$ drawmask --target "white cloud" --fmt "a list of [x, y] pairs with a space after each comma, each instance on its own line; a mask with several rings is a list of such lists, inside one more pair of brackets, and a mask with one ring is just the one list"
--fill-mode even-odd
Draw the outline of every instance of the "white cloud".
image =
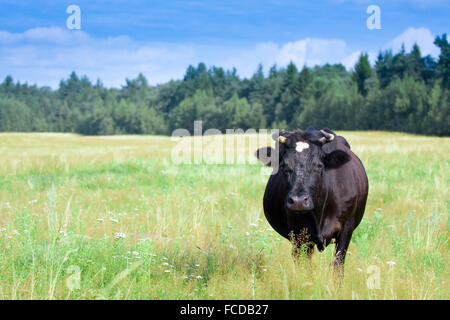
[[236, 68], [241, 76], [248, 77], [254, 73], [258, 64], [262, 63], [266, 69], [275, 64], [282, 67], [293, 61], [300, 69], [304, 65], [312, 66], [317, 64], [341, 62], [349, 53], [344, 40], [308, 38], [280, 45], [272, 42], [262, 43], [247, 47], [227, 47], [200, 45], [151, 44], [136, 42], [127, 37], [117, 37], [101, 39], [92, 37], [81, 31], [70, 31], [59, 28], [34, 28], [18, 34], [0, 31], [0, 71], [0, 78], [10, 74], [19, 81], [51, 86], [56, 88], [60, 80], [66, 78], [73, 69], [79, 74], [87, 75], [93, 82], [99, 77], [106, 86], [118, 87], [123, 84], [126, 78], [134, 78], [140, 72], [147, 76], [150, 83], [155, 84], [181, 78], [189, 64], [196, 64], [202, 61], [209, 65], [221, 66], [227, 69]]
[[153, 84], [165, 82], [173, 78], [181, 78], [194, 53], [193, 47], [181, 45], [157, 45], [139, 44], [126, 37], [94, 38], [81, 31], [70, 31], [58, 28], [36, 28], [17, 34], [0, 31], [0, 76], [4, 77], [8, 74], [12, 75], [14, 79], [32, 84], [47, 85], [57, 88], [60, 79], [66, 79], [73, 69], [80, 75], [87, 75], [93, 82], [99, 77], [106, 86], [118, 87], [123, 84], [126, 78], [135, 78], [139, 72], [146, 73]]
[[279, 65], [285, 65], [292, 61], [300, 67], [304, 65], [311, 66], [325, 63], [323, 62], [335, 63], [339, 62], [347, 53], [346, 43], [342, 40], [330, 39], [315, 39], [308, 38], [294, 42], [289, 42], [281, 47], [275, 59]]
[[361, 52], [360, 51], [356, 51], [346, 57], [342, 60], [342, 64], [349, 70], [352, 69], [358, 60], [361, 54]]
[[60, 44], [58, 45], [77, 44], [82, 43], [89, 39], [88, 35], [82, 31], [77, 31], [71, 32], [67, 30], [55, 27], [45, 28], [37, 27], [39, 28], [35, 28], [27, 30], [23, 33], [10, 33], [6, 31], [0, 31], [0, 44], [24, 43], [47, 44]]
[[[399, 4], [404, 5], [411, 5], [418, 8], [423, 9], [427, 8], [440, 6], [445, 4], [446, 0], [399, 0], [395, 1]], [[342, 4], [349, 3], [357, 5], [366, 5], [377, 4], [372, 0], [328, 0], [333, 3]]]
[[[0, 82], [7, 74], [12, 75], [14, 79], [32, 84], [45, 85], [57, 88], [60, 80], [67, 78], [71, 71], [75, 70], [79, 75], [87, 75], [93, 82], [99, 77], [107, 87], [119, 87], [125, 83], [125, 78], [135, 78], [139, 72], [143, 73], [151, 84], [163, 83], [173, 79], [182, 79], [188, 64], [195, 65], [202, 61], [209, 65], [214, 65], [230, 69], [235, 66], [240, 76], [249, 77], [256, 71], [257, 66], [260, 62], [266, 70], [275, 64], [284, 68], [291, 60], [301, 69], [304, 65], [311, 66], [329, 63], [341, 63], [348, 69], [352, 68], [362, 52], [350, 50], [344, 40], [337, 39], [307, 38], [282, 44], [267, 42], [250, 45], [246, 47], [211, 45], [155, 43], [141, 43], [124, 36], [120, 37], [96, 38], [82, 31], [71, 31], [59, 28], [34, 28], [21, 33], [11, 33], [0, 30]], [[416, 41], [424, 54], [431, 54], [436, 58], [440, 50], [433, 45], [434, 37], [427, 28], [409, 28], [389, 43], [386, 48], [400, 49], [403, 42], [408, 52]], [[372, 64], [376, 58], [376, 53], [370, 52], [369, 57]]]
[[292, 60], [300, 70], [304, 66], [310, 66], [321, 65], [327, 63], [339, 63], [344, 61], [351, 53], [344, 40], [330, 39], [310, 38], [306, 38], [296, 41], [287, 43], [280, 45], [273, 42], [260, 43], [250, 48], [246, 48], [230, 50], [215, 50], [222, 53], [220, 53], [214, 57], [213, 64], [219, 65], [228, 68], [236, 67], [240, 75], [247, 77], [251, 76], [256, 70], [257, 64], [261, 63], [267, 71], [274, 63], [279, 67], [286, 67]]
[[435, 38], [429, 29], [423, 28], [413, 28], [411, 27], [406, 30], [400, 35], [391, 41], [386, 48], [392, 48], [393, 52], [398, 52], [401, 48], [402, 44], [404, 44], [406, 52], [410, 51], [415, 43], [417, 43], [421, 50], [422, 55], [424, 56], [429, 54], [436, 58], [439, 56], [440, 51], [438, 47], [433, 44]]

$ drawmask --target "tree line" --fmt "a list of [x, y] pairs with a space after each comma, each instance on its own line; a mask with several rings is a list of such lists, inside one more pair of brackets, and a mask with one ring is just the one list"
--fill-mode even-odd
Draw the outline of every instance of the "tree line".
[[450, 49], [446, 34], [435, 38], [435, 45], [441, 50], [438, 59], [422, 55], [416, 44], [409, 53], [403, 48], [396, 54], [389, 50], [380, 52], [373, 67], [369, 62], [368, 54], [361, 54], [353, 70], [349, 71], [341, 64], [298, 68], [293, 62], [281, 69], [275, 65], [265, 72], [261, 64], [251, 78], [239, 78], [236, 69], [228, 70], [213, 66], [208, 68], [204, 63], [188, 67], [183, 79], [171, 81], [152, 87], [141, 73], [134, 79], [126, 79], [126, 84], [120, 88], [105, 88], [99, 79], [94, 85], [86, 76], [79, 77], [74, 71], [67, 80], [62, 80], [57, 90], [16, 82], [8, 75], [0, 85], [0, 131], [44, 132], [73, 132], [90, 135], [131, 134], [155, 134], [170, 135], [175, 128], [185, 128], [193, 132], [193, 120], [202, 120], [204, 129], [211, 128], [224, 129], [273, 128], [287, 129], [313, 127], [340, 130], [389, 130], [431, 135], [449, 136], [450, 132]]

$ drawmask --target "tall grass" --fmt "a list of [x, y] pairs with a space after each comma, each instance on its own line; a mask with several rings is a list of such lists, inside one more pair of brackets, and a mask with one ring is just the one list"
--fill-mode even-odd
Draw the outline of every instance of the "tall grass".
[[[381, 132], [342, 132], [366, 167], [370, 184], [369, 197], [365, 217], [354, 233], [347, 258], [345, 278], [342, 283], [335, 282], [330, 265], [333, 255], [333, 244], [321, 253], [314, 253], [311, 263], [301, 260], [297, 263], [292, 262], [290, 244], [279, 236], [266, 222], [262, 209], [262, 198], [268, 176], [261, 174], [260, 164], [174, 164], [170, 156], [176, 142], [164, 137], [139, 136], [113, 137], [84, 137], [67, 134], [0, 134], [0, 299], [445, 299], [449, 299], [448, 244], [449, 216], [449, 167], [450, 139]], [[250, 143], [236, 152], [241, 155], [255, 144]]]

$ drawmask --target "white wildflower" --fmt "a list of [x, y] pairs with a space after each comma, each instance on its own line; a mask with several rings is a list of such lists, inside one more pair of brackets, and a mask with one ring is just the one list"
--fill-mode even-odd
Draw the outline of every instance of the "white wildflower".
[[115, 238], [117, 239], [121, 238], [125, 238], [126, 237], [125, 233], [115, 233]]

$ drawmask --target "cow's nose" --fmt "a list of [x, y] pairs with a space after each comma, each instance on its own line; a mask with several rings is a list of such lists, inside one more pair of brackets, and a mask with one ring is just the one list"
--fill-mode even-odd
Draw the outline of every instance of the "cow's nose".
[[288, 196], [287, 201], [287, 208], [294, 211], [303, 211], [312, 210], [314, 207], [313, 202], [310, 196], [308, 195], [301, 195], [299, 196], [295, 195], [291, 195], [293, 196]]

